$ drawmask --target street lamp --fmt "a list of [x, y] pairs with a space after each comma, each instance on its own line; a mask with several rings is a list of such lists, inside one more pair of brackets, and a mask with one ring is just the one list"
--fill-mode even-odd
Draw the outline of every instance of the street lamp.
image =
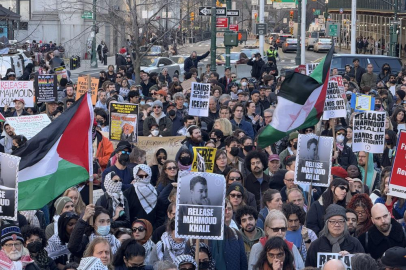
[[96, 0], [93, 0], [93, 20], [92, 33], [93, 37], [92, 42], [92, 48], [91, 63], [91, 67], [93, 68], [97, 68], [98, 66], [96, 54], [96, 36], [97, 32], [96, 21]]
[[302, 4], [302, 0], [298, 0], [298, 22], [297, 39], [297, 51], [296, 55], [295, 60], [296, 65], [300, 65], [301, 63], [301, 27], [301, 23], [302, 17], [301, 19]]

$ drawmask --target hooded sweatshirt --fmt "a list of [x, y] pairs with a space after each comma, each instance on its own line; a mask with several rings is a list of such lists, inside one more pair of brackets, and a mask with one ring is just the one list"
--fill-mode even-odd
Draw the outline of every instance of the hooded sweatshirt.
[[260, 228], [256, 227], [256, 233], [253, 239], [249, 239], [245, 234], [243, 230], [244, 229], [240, 229], [244, 243], [245, 250], [247, 257], [248, 258], [249, 258], [252, 247], [255, 244], [260, 240], [260, 238], [264, 237], [265, 235], [264, 231]]

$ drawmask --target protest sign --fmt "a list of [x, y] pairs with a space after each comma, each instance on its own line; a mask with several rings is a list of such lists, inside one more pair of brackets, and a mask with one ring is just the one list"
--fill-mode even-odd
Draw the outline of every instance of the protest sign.
[[15, 107], [13, 100], [19, 99], [17, 100], [23, 99], [25, 103], [25, 107], [34, 107], [34, 92], [33, 81], [0, 81], [0, 107], [4, 107], [6, 104], [10, 107]]
[[215, 157], [217, 149], [216, 148], [206, 147], [193, 147], [193, 153], [194, 157], [192, 165], [191, 171], [196, 172], [198, 172], [198, 162], [199, 164], [198, 155], [195, 153], [198, 153], [203, 157], [205, 166], [205, 171], [208, 172], [212, 173], [214, 168]]
[[331, 159], [333, 147], [333, 138], [331, 137], [318, 136], [313, 134], [305, 135], [300, 134], [298, 138], [298, 148], [296, 157], [296, 161], [294, 183], [299, 184], [297, 183], [318, 186], [328, 187], [329, 185], [331, 170]]
[[319, 63], [307, 63], [306, 66], [306, 75], [310, 75], [312, 73]]
[[16, 135], [21, 135], [25, 136], [28, 140], [35, 136], [38, 133], [52, 122], [46, 114], [38, 114], [36, 115], [28, 115], [16, 117], [10, 117], [6, 118], [7, 123], [13, 128]]
[[193, 77], [191, 77], [191, 78], [182, 82], [181, 85], [184, 91], [185, 89], [185, 91], [191, 89], [193, 81], [194, 82], [196, 82], [196, 79]]
[[55, 75], [48, 74], [46, 75], [36, 75], [35, 81], [34, 83], [35, 91], [35, 95], [37, 99], [38, 102], [44, 102], [57, 101], [57, 76]]
[[67, 70], [62, 66], [55, 68], [54, 71], [57, 76], [57, 79], [58, 83], [60, 82], [61, 78], [66, 78], [69, 82], [69, 76]]
[[[388, 195], [395, 196], [401, 198], [406, 198], [406, 169], [405, 165], [406, 149], [406, 130], [402, 130], [399, 135], [397, 146], [396, 153], [393, 163], [389, 186], [389, 190]], [[380, 180], [384, 181], [385, 179]]]
[[223, 240], [224, 216], [224, 208], [226, 185], [224, 175], [202, 172], [192, 172], [182, 171], [178, 179], [178, 183], [176, 201], [175, 234], [177, 238], [210, 239], [215, 240]]
[[138, 126], [138, 105], [129, 103], [118, 103], [114, 102], [110, 104], [110, 132], [109, 136], [110, 140], [123, 141], [127, 141], [132, 143], [137, 142]]
[[20, 159], [22, 158], [3, 153], [0, 153], [0, 169], [1, 167], [0, 174], [0, 219], [4, 219], [17, 221], [18, 197], [18, 174]]
[[[80, 77], [79, 77], [77, 82], [76, 99], [77, 100], [84, 94], [88, 92], [89, 89], [88, 84], [88, 77], [86, 76], [82, 76]], [[99, 79], [91, 77], [91, 90], [92, 104], [95, 105], [97, 101], [98, 89]]]
[[351, 258], [353, 255], [354, 254], [350, 254], [343, 256], [338, 253], [326, 253], [318, 252], [317, 255], [317, 267], [321, 269], [324, 265], [326, 263], [330, 260], [335, 259], [341, 260], [345, 265], [346, 269], [347, 270], [351, 270]]
[[352, 148], [354, 152], [365, 151], [371, 153], [383, 153], [384, 149], [385, 137], [385, 112], [365, 111], [367, 112], [359, 113], [354, 115], [353, 124], [353, 133]]
[[338, 89], [339, 89], [342, 96], [344, 100], [346, 100], [346, 96], [343, 80], [341, 75], [335, 75], [333, 76], [332, 76], [328, 79], [331, 81], [337, 82]]
[[197, 83], [193, 82], [192, 85], [190, 97], [189, 110], [188, 114], [193, 116], [206, 117], [208, 116], [209, 107], [210, 89], [210, 84], [201, 83]]
[[327, 93], [324, 106], [323, 120], [327, 120], [331, 118], [347, 117], [346, 116], [346, 111], [345, 100], [344, 100], [340, 90], [336, 81], [329, 81], [328, 84]]
[[375, 106], [375, 98], [369, 95], [365, 95], [357, 93], [353, 93], [351, 99], [351, 108], [353, 108], [355, 112], [372, 111], [374, 110]]

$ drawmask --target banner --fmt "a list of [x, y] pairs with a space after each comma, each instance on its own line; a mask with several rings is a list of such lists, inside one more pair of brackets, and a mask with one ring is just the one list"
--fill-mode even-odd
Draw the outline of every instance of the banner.
[[331, 168], [331, 161], [333, 146], [333, 138], [331, 137], [318, 136], [314, 134], [305, 135], [299, 134], [298, 141], [298, 148], [296, 157], [296, 161], [294, 183], [297, 184], [303, 184], [328, 187], [330, 182]]
[[[396, 154], [393, 163], [389, 186], [389, 190], [388, 195], [395, 196], [401, 198], [406, 198], [406, 169], [405, 165], [406, 149], [406, 130], [401, 130], [398, 141], [396, 150]], [[384, 179], [380, 180], [384, 182]]]
[[345, 105], [346, 103], [344, 99], [338, 86], [338, 83], [334, 81], [329, 81], [328, 84], [327, 93], [324, 107], [323, 120], [327, 120], [331, 118], [347, 117], [346, 116], [346, 107]]
[[110, 105], [110, 132], [109, 136], [110, 140], [123, 141], [127, 141], [132, 143], [137, 142], [138, 136], [138, 105], [129, 103], [121, 103], [112, 102]]
[[193, 82], [190, 96], [189, 111], [189, 115], [203, 117], [207, 117], [208, 115], [209, 108], [210, 88], [210, 84], [199, 83]]
[[307, 63], [306, 66], [306, 75], [310, 75], [312, 73], [319, 63]]
[[21, 135], [25, 136], [28, 140], [35, 136], [38, 133], [44, 128], [49, 125], [51, 121], [47, 115], [48, 114], [39, 114], [35, 115], [30, 115], [15, 117], [10, 117], [6, 118], [6, 121], [11, 125], [9, 126], [13, 127], [16, 135]]
[[54, 71], [57, 76], [57, 79], [58, 83], [60, 82], [61, 78], [67, 78], [68, 82], [69, 80], [69, 76], [67, 70], [62, 66], [55, 68]]
[[355, 112], [372, 111], [374, 110], [375, 106], [375, 98], [369, 95], [365, 95], [357, 93], [353, 93], [351, 99], [351, 108], [353, 108]]
[[[89, 89], [88, 86], [88, 77], [86, 76], [80, 76], [77, 81], [76, 100], [78, 100], [83, 94], [87, 93]], [[95, 105], [97, 101], [98, 89], [99, 79], [91, 77], [91, 90], [92, 104]]]
[[0, 174], [0, 219], [5, 219], [10, 220], [17, 221], [18, 197], [18, 176], [20, 157], [10, 155], [4, 153], [0, 153], [0, 169], [1, 167]]
[[44, 102], [57, 101], [57, 84], [58, 84], [56, 75], [48, 74], [46, 75], [36, 75], [34, 84], [35, 90], [35, 95], [37, 99], [37, 102]]
[[364, 151], [371, 153], [383, 153], [384, 149], [385, 137], [385, 112], [368, 111], [361, 113], [355, 114], [353, 120], [353, 135], [352, 146], [353, 152]]
[[199, 171], [198, 167], [199, 163], [199, 161], [197, 153], [198, 153], [203, 157], [205, 166], [205, 171], [208, 172], [212, 173], [214, 169], [215, 157], [217, 149], [216, 148], [206, 147], [193, 147], [193, 153], [194, 157], [192, 165], [191, 171], [195, 172]]
[[318, 252], [317, 255], [317, 267], [321, 269], [324, 265], [326, 263], [330, 260], [335, 259], [341, 260], [345, 265], [346, 266], [346, 270], [351, 270], [351, 257], [355, 254], [351, 254], [343, 256], [338, 253], [326, 253]]
[[337, 83], [338, 88], [340, 91], [342, 96], [345, 101], [347, 100], [346, 97], [346, 96], [343, 80], [341, 75], [334, 75], [329, 78], [330, 81], [333, 81]]
[[223, 175], [202, 172], [192, 172], [182, 171], [178, 178], [178, 182], [176, 202], [175, 235], [178, 238], [209, 239], [214, 240], [223, 240], [225, 204], [226, 186], [225, 179]]
[[6, 104], [10, 107], [15, 107], [13, 100], [19, 99], [23, 99], [25, 103], [25, 108], [34, 107], [34, 92], [33, 81], [0, 81], [0, 107], [4, 107]]

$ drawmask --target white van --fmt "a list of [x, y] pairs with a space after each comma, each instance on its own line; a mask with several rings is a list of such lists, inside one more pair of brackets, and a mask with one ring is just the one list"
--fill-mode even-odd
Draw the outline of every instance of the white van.
[[321, 31], [315, 31], [311, 32], [307, 32], [306, 35], [305, 42], [305, 46], [307, 50], [314, 49], [314, 44], [316, 43], [319, 38], [324, 38], [325, 36], [325, 32]]
[[14, 54], [10, 54], [0, 55], [0, 74], [3, 78], [6, 74], [7, 69], [10, 68], [14, 69], [17, 78], [21, 77], [23, 75], [24, 69], [28, 64], [33, 62], [32, 61], [30, 57], [29, 59], [26, 54], [21, 50], [18, 50], [18, 52]]

